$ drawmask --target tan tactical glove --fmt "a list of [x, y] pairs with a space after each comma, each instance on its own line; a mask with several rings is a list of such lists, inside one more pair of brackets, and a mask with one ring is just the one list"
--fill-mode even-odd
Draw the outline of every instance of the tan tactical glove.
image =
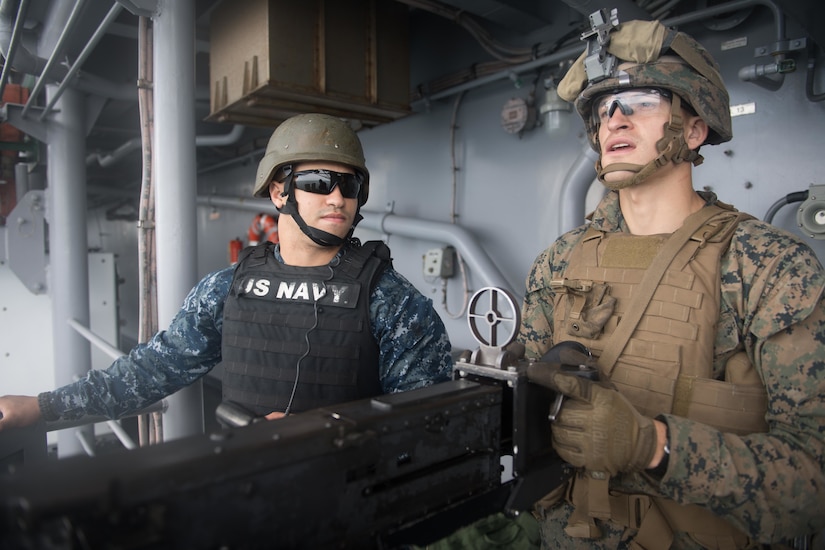
[[564, 460], [577, 467], [582, 467], [590, 471], [603, 471], [613, 476], [621, 472], [641, 471], [648, 467], [656, 450], [657, 435], [653, 420], [640, 414], [626, 398], [617, 391], [600, 383], [550, 369], [535, 369], [527, 372], [530, 380], [560, 392], [567, 396], [551, 429], [554, 448]]

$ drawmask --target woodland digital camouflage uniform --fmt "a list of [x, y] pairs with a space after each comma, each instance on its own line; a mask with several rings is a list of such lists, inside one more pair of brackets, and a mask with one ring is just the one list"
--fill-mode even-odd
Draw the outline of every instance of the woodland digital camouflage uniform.
[[[786, 539], [789, 533], [819, 532], [825, 529], [825, 454], [825, 272], [811, 249], [795, 236], [755, 219], [740, 223], [728, 251], [721, 259], [721, 303], [714, 350], [714, 376], [723, 379], [725, 360], [736, 351], [745, 349], [767, 388], [769, 433], [740, 437], [722, 433], [713, 428], [668, 414], [671, 453], [668, 471], [660, 484], [643, 474], [624, 475], [610, 482], [628, 492], [662, 495], [682, 503], [699, 503], [759, 540]], [[586, 230], [584, 225], [562, 236], [537, 258], [529, 274], [519, 340], [525, 344], [527, 357], [539, 357], [555, 343], [549, 321], [553, 316], [553, 294], [548, 283], [562, 277], [571, 252]], [[544, 545], [551, 548], [627, 548], [621, 529], [599, 522], [606, 536], [597, 541], [567, 538], [563, 530], [572, 508], [565, 501], [550, 510], [542, 525]], [[629, 232], [621, 215], [617, 192], [609, 192], [592, 216], [593, 225], [601, 230]], [[698, 544], [677, 533], [673, 548], [701, 548]], [[709, 204], [717, 200], [713, 193], [700, 193]]]
[[[192, 383], [212, 369], [221, 360], [221, 333], [224, 303], [228, 295], [235, 268], [229, 267], [210, 274], [200, 281], [187, 296], [181, 309], [167, 330], [159, 332], [147, 343], [136, 346], [129, 355], [117, 359], [108, 371], [92, 370], [87, 377], [48, 394], [48, 403], [54, 413], [65, 419], [72, 419], [87, 414], [115, 418], [143, 408]], [[451, 379], [452, 369], [450, 344], [442, 322], [433, 322], [431, 300], [418, 293], [410, 282], [392, 268], [388, 268], [379, 279], [370, 296], [371, 329], [380, 349], [379, 376], [384, 393], [404, 391]]]

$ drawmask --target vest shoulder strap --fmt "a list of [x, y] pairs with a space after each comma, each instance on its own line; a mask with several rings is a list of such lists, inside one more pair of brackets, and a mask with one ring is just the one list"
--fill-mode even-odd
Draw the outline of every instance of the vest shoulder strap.
[[[639, 322], [664, 274], [678, 253], [689, 241], [694, 240], [695, 233], [703, 228], [709, 220], [722, 213], [727, 213], [728, 209], [713, 205], [709, 205], [688, 217], [682, 226], [667, 239], [647, 270], [639, 286], [639, 293], [634, 299], [630, 307], [613, 333], [598, 361], [600, 370], [609, 375]], [[704, 242], [700, 240], [695, 246], [699, 246]]]
[[[393, 264], [389, 247], [382, 241], [368, 241], [362, 245], [355, 245], [350, 248], [344, 256], [340, 268], [343, 274], [355, 278], [359, 275], [371, 259], [375, 258], [378, 263], [374, 275], [378, 275]], [[377, 277], [373, 276], [373, 284]]]

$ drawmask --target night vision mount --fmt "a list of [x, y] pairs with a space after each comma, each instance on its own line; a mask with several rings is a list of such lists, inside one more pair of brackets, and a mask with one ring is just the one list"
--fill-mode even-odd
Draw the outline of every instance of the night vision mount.
[[613, 8], [609, 13], [604, 8], [592, 13], [589, 17], [591, 29], [581, 34], [581, 41], [587, 41], [586, 56], [584, 62], [584, 68], [590, 83], [598, 82], [613, 75], [616, 65], [616, 58], [606, 50], [610, 40], [609, 33], [619, 25], [617, 9]]

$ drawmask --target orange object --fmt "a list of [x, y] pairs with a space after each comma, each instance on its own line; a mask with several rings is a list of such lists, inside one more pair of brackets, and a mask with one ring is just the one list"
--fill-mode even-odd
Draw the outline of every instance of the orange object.
[[264, 213], [260, 213], [254, 217], [252, 222], [248, 229], [248, 244], [251, 246], [256, 245], [264, 241], [268, 241], [274, 243], [279, 243], [277, 223], [277, 218]]
[[230, 265], [234, 265], [238, 262], [239, 254], [243, 248], [243, 242], [239, 237], [230, 241], [229, 242], [229, 259]]

